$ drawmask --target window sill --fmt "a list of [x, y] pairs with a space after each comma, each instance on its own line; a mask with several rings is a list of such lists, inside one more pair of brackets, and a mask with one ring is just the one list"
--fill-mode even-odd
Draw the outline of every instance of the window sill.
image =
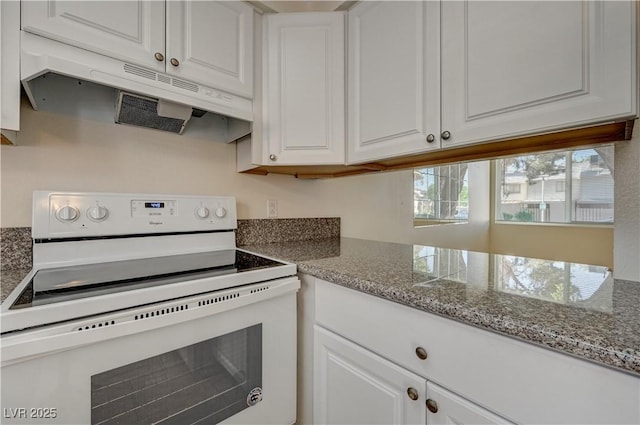
[[502, 221], [494, 220], [492, 224], [494, 225], [519, 226], [533, 226], [556, 227], [581, 228], [607, 228], [614, 229], [614, 223], [584, 223], [580, 222], [568, 223], [546, 222], [528, 222], [506, 221]]
[[468, 220], [448, 220], [426, 219], [414, 219], [413, 222], [414, 228], [430, 227], [434, 226], [445, 225], [468, 224]]

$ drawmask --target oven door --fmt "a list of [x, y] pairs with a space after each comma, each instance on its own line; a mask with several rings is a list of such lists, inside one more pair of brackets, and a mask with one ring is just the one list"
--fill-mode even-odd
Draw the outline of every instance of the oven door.
[[3, 336], [1, 342], [2, 366], [2, 423], [119, 424], [136, 424], [295, 423], [296, 325], [296, 292], [300, 283], [295, 277], [216, 292], [95, 317], [88, 319]]

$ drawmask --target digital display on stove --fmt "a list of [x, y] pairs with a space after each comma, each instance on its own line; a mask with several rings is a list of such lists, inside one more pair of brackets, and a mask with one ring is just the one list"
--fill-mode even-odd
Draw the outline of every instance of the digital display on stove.
[[163, 202], [145, 202], [145, 208], [158, 209], [160, 209], [165, 207], [165, 203]]

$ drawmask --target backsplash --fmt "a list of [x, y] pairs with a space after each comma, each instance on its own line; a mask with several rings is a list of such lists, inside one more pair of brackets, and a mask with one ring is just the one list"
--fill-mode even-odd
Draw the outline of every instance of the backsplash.
[[31, 227], [15, 227], [13, 228], [0, 228], [0, 269], [4, 270], [15, 269], [30, 269], [32, 266], [32, 250]]
[[238, 226], [236, 234], [236, 244], [239, 246], [251, 244], [261, 244], [298, 241], [307, 240], [326, 239], [340, 236], [340, 217], [333, 218], [298, 218], [276, 219], [256, 219], [238, 220]]
[[[236, 244], [239, 246], [251, 244], [259, 244], [332, 238], [340, 236], [340, 218], [293, 218], [289, 219], [250, 219], [238, 220], [238, 227], [236, 231]], [[30, 269], [32, 265], [32, 243], [30, 227], [15, 227], [13, 228], [0, 228], [0, 269], [4, 270], [21, 269]]]

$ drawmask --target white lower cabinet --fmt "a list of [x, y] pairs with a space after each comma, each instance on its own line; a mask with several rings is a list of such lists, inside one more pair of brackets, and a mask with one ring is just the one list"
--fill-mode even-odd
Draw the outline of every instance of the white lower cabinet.
[[315, 346], [314, 391], [314, 424], [424, 424], [426, 415], [425, 403], [426, 380], [363, 348], [323, 328], [315, 326], [314, 332]]
[[299, 359], [313, 359], [313, 368], [299, 370], [301, 382], [313, 381], [313, 390], [300, 393], [298, 424], [403, 424], [407, 423], [436, 424], [487, 424], [510, 423], [563, 424], [640, 424], [640, 378], [527, 343], [308, 276], [303, 276], [301, 310]]
[[459, 424], [507, 424], [511, 423], [487, 410], [431, 382], [360, 346], [334, 333], [316, 325], [314, 329], [315, 349], [314, 390], [314, 424]]
[[511, 424], [511, 423], [487, 410], [435, 384], [429, 382], [427, 385], [427, 396], [426, 405], [428, 412], [427, 423], [430, 425], [447, 425], [454, 424], [459, 425], [470, 424]]

